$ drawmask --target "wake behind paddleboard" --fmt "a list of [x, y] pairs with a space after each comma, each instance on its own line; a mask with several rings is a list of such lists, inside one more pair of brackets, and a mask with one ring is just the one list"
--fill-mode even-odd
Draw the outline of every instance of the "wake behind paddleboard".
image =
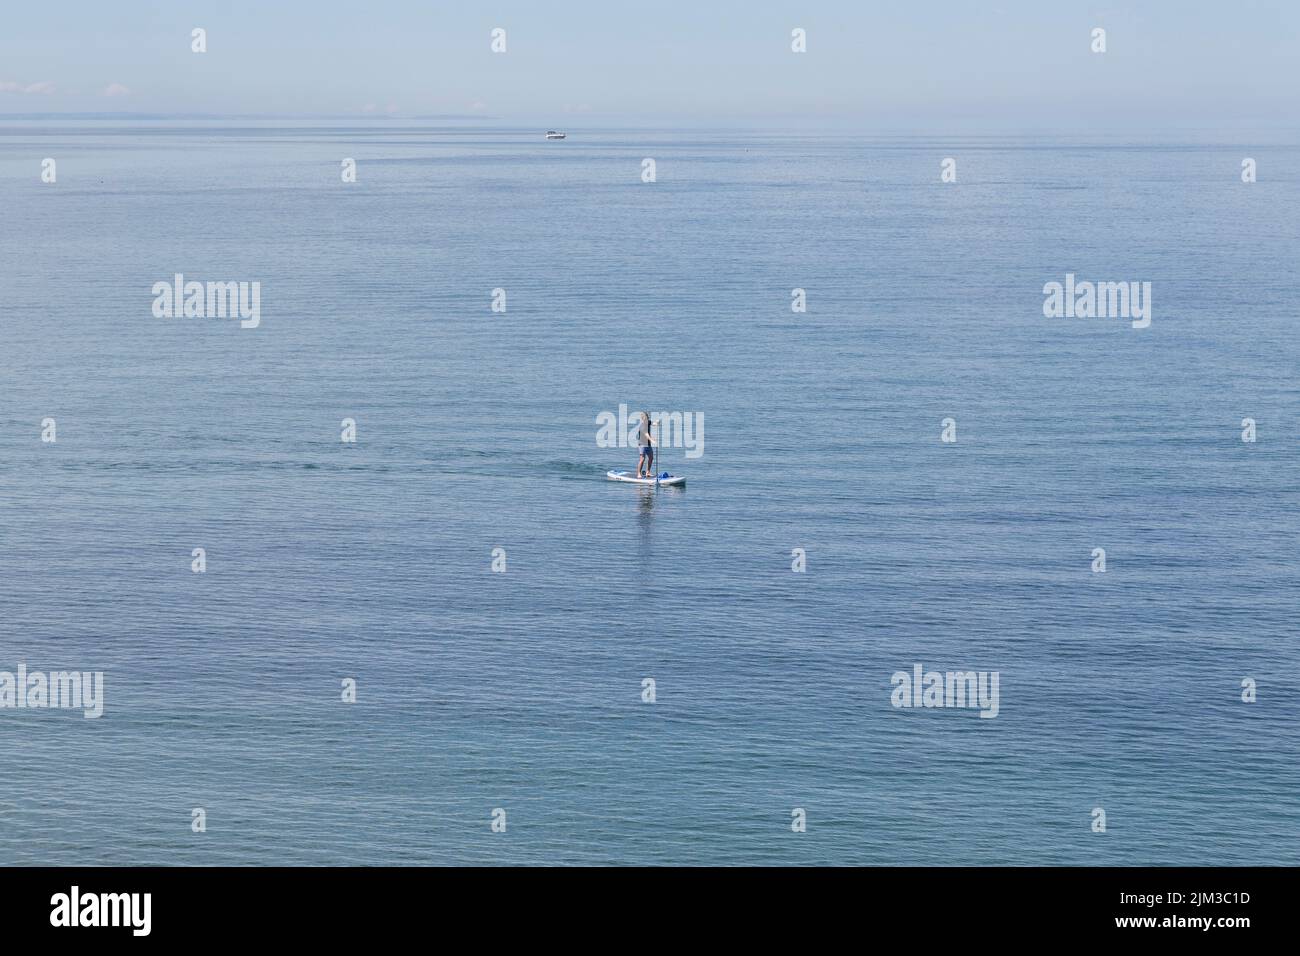
[[660, 477], [640, 478], [636, 477], [635, 473], [627, 471], [608, 471], [607, 478], [611, 480], [648, 485], [671, 486], [683, 486], [686, 480], [685, 476], [674, 476], [663, 472]]

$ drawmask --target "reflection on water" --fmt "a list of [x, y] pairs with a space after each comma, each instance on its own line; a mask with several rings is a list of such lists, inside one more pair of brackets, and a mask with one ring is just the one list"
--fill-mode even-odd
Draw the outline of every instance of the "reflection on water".
[[638, 486], [639, 499], [638, 508], [639, 514], [643, 521], [647, 520], [652, 516], [659, 489], [652, 485], [650, 486]]
[[639, 529], [638, 546], [639, 570], [643, 576], [653, 571], [653, 556], [654, 552], [652, 536], [654, 512], [659, 492], [655, 486], [645, 486], [637, 485], [636, 490], [639, 499], [636, 506]]
[[[683, 493], [684, 489], [680, 487], [663, 487], [651, 485], [637, 485], [638, 500], [636, 505], [638, 522], [640, 529], [640, 552], [642, 557], [647, 559], [652, 555], [651, 542], [651, 533], [653, 529], [656, 507], [662, 508], [666, 506], [668, 496], [675, 496]], [[668, 520], [666, 514], [663, 520]]]

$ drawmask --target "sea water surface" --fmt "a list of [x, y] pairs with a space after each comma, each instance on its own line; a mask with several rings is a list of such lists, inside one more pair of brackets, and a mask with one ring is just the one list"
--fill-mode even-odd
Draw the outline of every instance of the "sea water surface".
[[[544, 142], [540, 130], [377, 124], [9, 122], [0, 123], [0, 669], [104, 671], [105, 713], [0, 709], [0, 864], [1300, 864], [1300, 476], [1296, 263], [1300, 261], [1300, 138], [1293, 134], [979, 135], [571, 129], [565, 142]], [[664, 467], [689, 477], [683, 491], [611, 484], [605, 470], [635, 467], [633, 450], [598, 447], [596, 417], [620, 406], [703, 415], [703, 455], [669, 448]], [[1152, 322], [1044, 317], [1042, 287], [1069, 272], [1083, 280], [1152, 282]], [[261, 282], [261, 324], [153, 316], [153, 283], [186, 279]], [[893, 708], [891, 674], [913, 669], [998, 671], [1000, 711]], [[1240, 182], [1245, 156], [1258, 161], [1259, 182]], [[944, 157], [957, 159], [957, 183], [939, 181]], [[357, 160], [357, 182], [341, 182], [342, 159]], [[357, 442], [340, 442], [342, 419], [356, 420]], [[57, 160], [57, 183], [40, 181], [45, 157]]]

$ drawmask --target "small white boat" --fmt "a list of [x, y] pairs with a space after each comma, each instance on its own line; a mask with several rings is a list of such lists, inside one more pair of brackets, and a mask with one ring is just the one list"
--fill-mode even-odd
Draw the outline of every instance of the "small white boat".
[[562, 140], [566, 138], [566, 133], [558, 131], [551, 130], [546, 132], [545, 139], [550, 140]]
[[678, 486], [684, 486], [686, 480], [685, 476], [675, 476], [665, 472], [656, 477], [638, 478], [634, 472], [621, 470], [607, 472], [607, 479], [612, 480], [646, 485], [671, 487]]

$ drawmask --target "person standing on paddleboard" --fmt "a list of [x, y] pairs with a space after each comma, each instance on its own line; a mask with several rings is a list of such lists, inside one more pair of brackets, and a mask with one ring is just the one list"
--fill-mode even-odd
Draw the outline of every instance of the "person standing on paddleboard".
[[654, 458], [654, 441], [652, 433], [652, 423], [648, 413], [641, 412], [637, 435], [637, 443], [640, 455], [637, 468], [637, 478], [648, 478], [653, 477]]

